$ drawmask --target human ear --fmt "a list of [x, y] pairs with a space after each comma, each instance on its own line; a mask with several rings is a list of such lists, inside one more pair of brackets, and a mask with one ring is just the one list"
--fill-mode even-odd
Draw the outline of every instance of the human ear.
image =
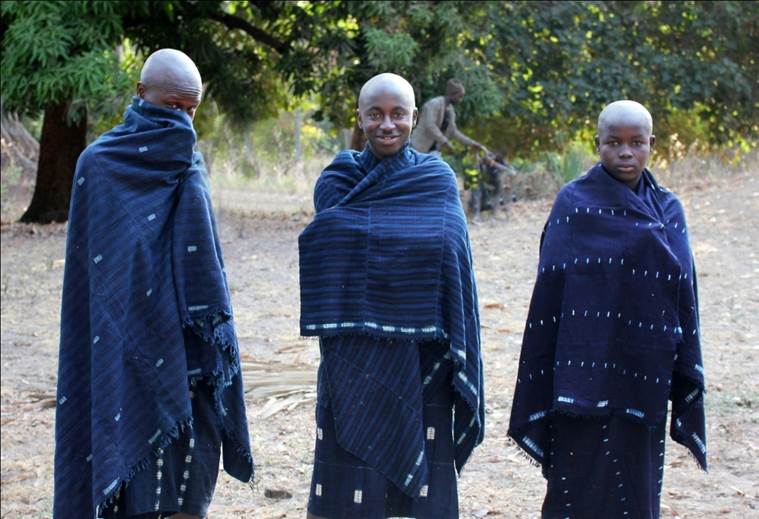
[[594, 138], [594, 140], [596, 152], [600, 152], [600, 140], [598, 135], [597, 134]]
[[144, 99], [145, 91], [145, 87], [143, 83], [138, 81], [136, 91], [137, 91], [137, 95], [142, 99]]
[[656, 139], [655, 135], [652, 134], [649, 139], [649, 143], [651, 148], [653, 148], [655, 144], [656, 140]]
[[418, 120], [418, 110], [415, 106], [413, 111], [412, 118], [412, 128], [415, 128], [416, 125]]
[[359, 129], [361, 129], [363, 132], [363, 123], [360, 110], [357, 109], [356, 112], [356, 123]]

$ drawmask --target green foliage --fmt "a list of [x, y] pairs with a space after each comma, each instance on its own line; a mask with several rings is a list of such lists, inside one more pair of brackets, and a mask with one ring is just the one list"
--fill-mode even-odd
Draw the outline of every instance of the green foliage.
[[[625, 98], [635, 99], [649, 108], [654, 118], [655, 129], [662, 143], [668, 143], [673, 133], [688, 134], [685, 126], [702, 128], [697, 138], [706, 146], [732, 146], [746, 139], [755, 141], [758, 135], [759, 105], [757, 101], [759, 6], [756, 2], [655, 2], [546, 2], [488, 3], [479, 24], [480, 38], [473, 43], [486, 59], [505, 100], [496, 118], [510, 128], [519, 128], [519, 133], [511, 135], [509, 147], [527, 154], [557, 148], [593, 128], [597, 115], [607, 102]], [[486, 124], [491, 130], [485, 142], [501, 138], [498, 124]]]
[[578, 142], [572, 142], [561, 151], [545, 151], [540, 154], [538, 162], [544, 170], [555, 177], [560, 186], [568, 182], [587, 171], [597, 160], [595, 155], [592, 151], [591, 147], [586, 144]]
[[356, 30], [349, 35], [350, 41], [344, 47], [351, 52], [341, 60], [349, 65], [343, 70], [333, 70], [330, 75], [322, 78], [323, 84], [321, 88], [322, 109], [315, 114], [317, 118], [324, 117], [343, 127], [351, 127], [359, 89], [364, 82], [374, 75], [383, 72], [394, 72], [407, 78], [415, 88], [418, 106], [429, 98], [443, 94], [447, 79], [457, 77], [465, 83], [470, 93], [457, 111], [464, 119], [473, 114], [481, 115], [495, 112], [502, 100], [500, 92], [484, 64], [462, 47], [462, 38], [466, 37], [467, 28], [477, 10], [477, 2], [388, 1], [384, 2], [346, 2], [349, 20], [356, 20]]
[[1, 82], [4, 108], [24, 114], [33, 113], [44, 109], [49, 103], [64, 100], [74, 101], [70, 116], [75, 119], [83, 113], [79, 107], [92, 107], [105, 102], [117, 92], [126, 87], [126, 75], [120, 66], [115, 49], [122, 35], [121, 21], [117, 12], [118, 6], [110, 2], [59, 1], [55, 2], [35, 2], [7, 1], [1, 3], [0, 12], [6, 30], [3, 35], [2, 76]]
[[376, 68], [382, 67], [391, 70], [396, 70], [407, 69], [414, 63], [414, 59], [419, 48], [418, 44], [409, 34], [403, 33], [388, 34], [385, 30], [370, 27], [365, 32], [369, 63]]
[[351, 128], [359, 86], [376, 73], [390, 71], [404, 75], [415, 88], [418, 104], [444, 92], [446, 80], [456, 76], [467, 86], [467, 95], [456, 111], [463, 130], [494, 149], [535, 159], [542, 151], [562, 149], [575, 141], [591, 141], [597, 116], [606, 103], [622, 98], [637, 99], [651, 110], [660, 144], [666, 148], [674, 138], [684, 146], [749, 148], [758, 141], [759, 2], [587, 2], [415, 1], [351, 2], [341, 0], [248, 2], [242, 1], [121, 0], [117, 1], [87, 1], [3, 2], [1, 7], [3, 33], [2, 88], [5, 108], [30, 113], [41, 110], [50, 102], [67, 99], [107, 117], [120, 114], [142, 58], [159, 47], [181, 48], [195, 59], [206, 83], [206, 94], [227, 124], [243, 130], [253, 121], [267, 120], [316, 95], [320, 104], [312, 115], [337, 127]]

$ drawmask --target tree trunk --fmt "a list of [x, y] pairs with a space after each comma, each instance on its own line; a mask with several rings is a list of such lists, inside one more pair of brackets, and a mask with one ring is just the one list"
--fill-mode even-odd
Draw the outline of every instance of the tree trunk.
[[62, 222], [67, 220], [73, 178], [78, 157], [86, 146], [87, 117], [84, 113], [76, 123], [67, 121], [68, 101], [57, 104], [48, 106], [45, 111], [39, 149], [39, 158], [34, 192], [31, 203], [21, 218], [22, 222], [48, 223], [53, 222]]

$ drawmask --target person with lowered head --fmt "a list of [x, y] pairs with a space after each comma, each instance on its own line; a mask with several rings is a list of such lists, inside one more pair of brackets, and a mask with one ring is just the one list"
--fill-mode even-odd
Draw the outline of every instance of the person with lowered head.
[[121, 124], [101, 136], [83, 152], [77, 164], [70, 209], [62, 303], [56, 432], [54, 518], [60, 519], [92, 517], [156, 519], [160, 517], [205, 518], [214, 491], [222, 450], [225, 471], [245, 483], [253, 476], [238, 349], [227, 282], [202, 157], [195, 149], [196, 137], [192, 121], [203, 95], [200, 73], [190, 58], [178, 50], [162, 49], [149, 56], [142, 69], [136, 94]]
[[466, 224], [453, 172], [447, 164], [435, 157], [415, 151], [409, 145], [409, 136], [417, 117], [413, 88], [404, 78], [386, 72], [370, 79], [361, 88], [356, 119], [368, 142], [363, 151], [342, 151], [322, 173], [315, 186], [315, 217], [299, 237], [302, 335], [319, 337], [321, 356], [317, 385], [316, 444], [307, 517], [336, 519], [402, 517], [446, 519], [458, 517], [457, 474], [483, 437], [484, 419], [483, 385], [476, 288]]
[[449, 152], [453, 149], [448, 139], [454, 139], [466, 146], [474, 148], [483, 152], [487, 151], [484, 146], [465, 135], [459, 130], [456, 124], [456, 115], [454, 106], [462, 101], [466, 92], [464, 86], [459, 80], [452, 78], [447, 81], [445, 95], [432, 98], [423, 105], [418, 124], [412, 135], [412, 147], [421, 152], [435, 154], [439, 156], [444, 148]]

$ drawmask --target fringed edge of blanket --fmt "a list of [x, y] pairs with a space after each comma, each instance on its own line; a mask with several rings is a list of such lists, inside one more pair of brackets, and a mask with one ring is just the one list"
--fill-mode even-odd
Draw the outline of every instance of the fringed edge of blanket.
[[525, 439], [529, 440], [524, 432], [521, 431], [521, 428], [509, 428], [507, 432], [507, 442], [518, 447], [519, 455], [528, 461], [530, 465], [541, 469], [541, 471], [545, 477], [547, 464], [544, 459], [537, 457], [537, 453], [526, 443]]
[[530, 465], [537, 468], [542, 468], [542, 464], [529, 454], [527, 450], [512, 436], [509, 433], [506, 438], [506, 443], [510, 446], [515, 448], [515, 451], [519, 457], [525, 461]]
[[215, 388], [221, 383], [224, 387], [228, 387], [240, 370], [239, 351], [233, 325], [231, 324], [232, 312], [226, 308], [217, 308], [198, 316], [185, 319], [182, 326], [189, 329], [204, 341], [216, 347], [220, 353], [227, 356], [228, 369], [225, 370], [219, 361], [211, 373], [202, 373], [191, 379], [191, 383], [197, 378], [211, 377]]
[[113, 504], [120, 494], [121, 490], [133, 479], [136, 474], [148, 468], [152, 460], [158, 457], [160, 449], [164, 449], [171, 445], [193, 422], [193, 417], [190, 416], [177, 421], [171, 429], [161, 434], [153, 449], [139, 461], [132, 466], [126, 476], [118, 478], [112, 488], [95, 507], [96, 514], [96, 518], [101, 516], [104, 511]]
[[[701, 470], [708, 473], [708, 468], [706, 442], [706, 438], [694, 438], [695, 432], [691, 432], [691, 436], [687, 436], [687, 433], [681, 428], [677, 427], [673, 427], [675, 420], [679, 420], [699, 405], [702, 413], [706, 412], [704, 410], [706, 390], [704, 380], [691, 376], [686, 373], [680, 373], [681, 376], [695, 387], [696, 393], [689, 402], [685, 402], [685, 407], [676, 415], [674, 405], [672, 405], [670, 435], [671, 439], [685, 447], [688, 453], [693, 459]], [[699, 457], [696, 453], [699, 450], [702, 454], [703, 458]]]
[[[537, 425], [545, 426], [546, 421], [552, 417], [557, 415], [582, 420], [596, 420], [616, 415], [623, 416], [614, 412], [614, 409], [606, 408], [602, 410], [598, 410], [594, 408], [566, 407], [555, 407], [555, 403], [553, 407], [543, 412], [541, 416], [533, 421], [522, 423], [509, 427], [507, 434], [509, 442], [519, 447], [523, 455], [529, 458], [531, 465], [542, 468], [545, 473], [546, 468], [545, 464], [546, 460], [539, 457], [537, 450], [543, 450], [532, 439], [527, 436], [530, 427]], [[624, 417], [633, 421], [639, 422], [641, 421], [626, 415]], [[529, 442], [534, 443], [531, 446]]]
[[234, 444], [236, 454], [242, 457], [251, 467], [250, 482], [254, 479], [255, 465], [250, 448], [242, 443], [234, 432], [227, 427], [222, 417], [226, 414], [222, 408], [221, 392], [231, 385], [234, 378], [240, 374], [239, 348], [237, 344], [234, 328], [231, 322], [232, 314], [230, 310], [225, 308], [220, 308], [185, 321], [184, 326], [189, 328], [204, 341], [218, 348], [219, 352], [227, 355], [227, 370], [222, 362], [218, 362], [213, 371], [209, 373], [203, 373], [191, 378], [190, 382], [192, 386], [200, 380], [209, 380], [214, 392], [214, 409], [218, 417], [223, 433]]

